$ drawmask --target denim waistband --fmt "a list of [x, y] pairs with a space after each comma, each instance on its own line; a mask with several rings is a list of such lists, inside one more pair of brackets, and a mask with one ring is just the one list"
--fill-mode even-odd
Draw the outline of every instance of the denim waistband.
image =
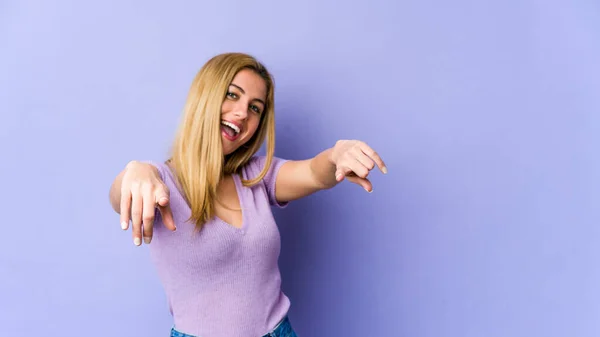
[[[292, 328], [291, 324], [287, 315], [277, 325], [271, 332], [259, 337], [297, 337], [297, 336]], [[196, 336], [190, 335], [176, 330], [174, 326], [171, 330], [171, 334], [170, 337], [198, 337]]]
[[290, 322], [288, 316], [285, 316], [282, 320], [271, 332], [264, 335], [261, 337], [296, 337], [296, 335], [293, 330]]

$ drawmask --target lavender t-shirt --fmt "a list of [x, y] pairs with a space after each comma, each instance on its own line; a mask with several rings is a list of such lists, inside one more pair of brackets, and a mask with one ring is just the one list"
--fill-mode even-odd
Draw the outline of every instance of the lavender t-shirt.
[[[274, 158], [268, 173], [260, 183], [252, 187], [243, 187], [239, 175], [233, 175], [242, 211], [243, 223], [241, 228], [233, 227], [217, 217], [205, 224], [200, 232], [194, 231], [194, 224], [187, 221], [191, 212], [175, 182], [175, 176], [166, 164], [153, 162], [170, 191], [170, 202], [177, 230], [173, 232], [165, 227], [158, 211], [155, 222], [153, 240], [149, 246], [152, 258], [165, 291], [176, 330], [200, 337], [244, 337], [261, 336], [272, 330], [287, 313], [290, 305], [289, 299], [281, 290], [281, 282], [278, 260], [280, 252], [280, 234], [271, 210], [271, 206], [285, 207], [285, 203], [278, 203], [275, 198], [275, 179], [280, 167], [286, 161], [279, 158]], [[241, 170], [244, 179], [252, 179], [260, 173], [266, 161], [264, 156], [256, 156]]]

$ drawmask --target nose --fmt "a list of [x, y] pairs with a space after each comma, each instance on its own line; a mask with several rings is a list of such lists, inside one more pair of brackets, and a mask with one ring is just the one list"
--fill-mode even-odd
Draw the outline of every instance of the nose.
[[248, 115], [247, 106], [242, 102], [238, 102], [234, 108], [234, 115], [238, 118], [244, 120], [246, 119]]

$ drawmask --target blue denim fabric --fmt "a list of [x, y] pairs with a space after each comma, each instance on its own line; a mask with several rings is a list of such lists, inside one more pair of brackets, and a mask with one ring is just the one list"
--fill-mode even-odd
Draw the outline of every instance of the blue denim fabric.
[[[293, 329], [287, 315], [282, 321], [273, 331], [260, 337], [298, 337]], [[170, 337], [197, 337], [192, 335], [191, 335], [180, 332], [172, 328]]]

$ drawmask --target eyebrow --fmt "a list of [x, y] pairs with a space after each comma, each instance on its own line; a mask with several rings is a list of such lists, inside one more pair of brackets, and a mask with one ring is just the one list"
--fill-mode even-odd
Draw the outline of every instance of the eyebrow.
[[[235, 87], [241, 91], [243, 93], [241, 94], [246, 94], [246, 93], [243, 88], [242, 88], [239, 86], [235, 84], [231, 83], [230, 85]], [[265, 102], [262, 100], [258, 98], [254, 98], [256, 99], [253, 99], [253, 101], [257, 101], [263, 104], [263, 106], [266, 106]]]

